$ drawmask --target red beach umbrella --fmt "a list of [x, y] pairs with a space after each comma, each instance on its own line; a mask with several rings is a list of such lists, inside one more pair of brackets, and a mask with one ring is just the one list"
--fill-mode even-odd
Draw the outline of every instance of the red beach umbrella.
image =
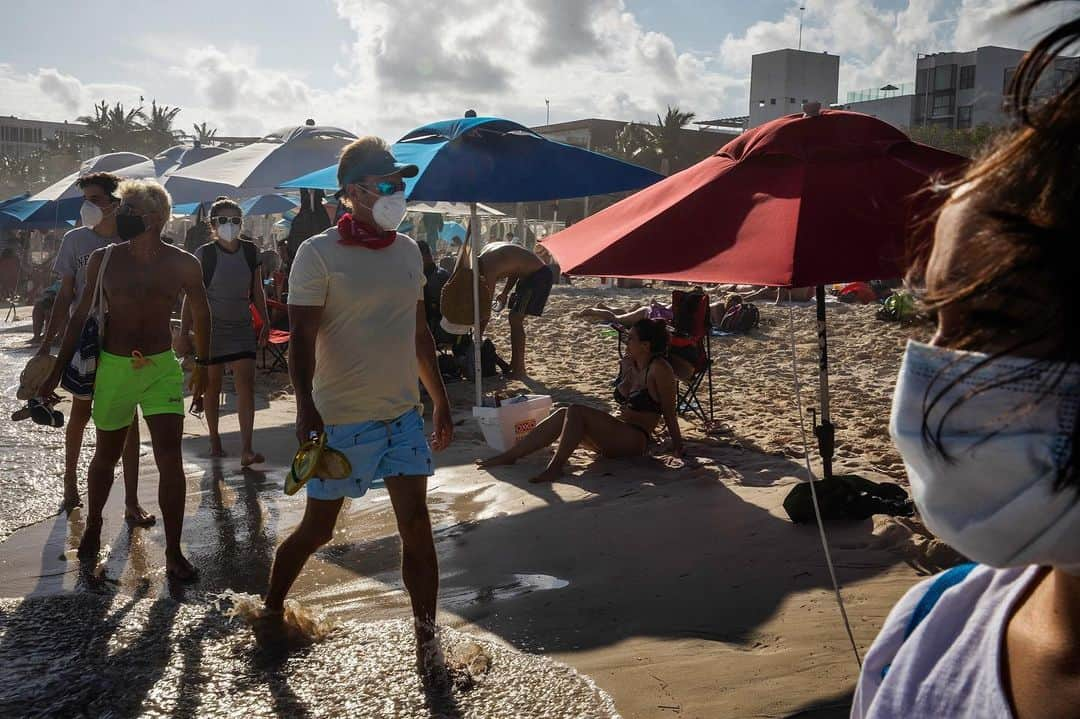
[[806, 113], [783, 117], [742, 134], [712, 156], [686, 170], [649, 187], [547, 239], [544, 243], [567, 274], [714, 283], [739, 283], [791, 287], [817, 286], [821, 355], [821, 423], [817, 428], [827, 478], [831, 476], [833, 428], [829, 420], [824, 284], [901, 277], [907, 250], [932, 230], [927, 219], [941, 199], [926, 191], [935, 175], [953, 176], [965, 166], [965, 158], [913, 142], [903, 132], [874, 117], [846, 111], [820, 111], [808, 104]]

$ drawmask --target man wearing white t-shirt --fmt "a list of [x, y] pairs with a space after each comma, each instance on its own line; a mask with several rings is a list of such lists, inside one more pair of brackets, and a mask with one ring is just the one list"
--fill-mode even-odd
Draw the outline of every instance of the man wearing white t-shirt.
[[[81, 176], [76, 182], [85, 197], [79, 214], [83, 225], [64, 234], [53, 269], [61, 282], [38, 354], [48, 355], [58, 330], [66, 325], [67, 315], [74, 315], [86, 282], [86, 270], [91, 253], [119, 241], [116, 229], [116, 213], [120, 203], [115, 194], [121, 178], [106, 171]], [[84, 432], [90, 419], [92, 395], [82, 394], [83, 389], [68, 385], [65, 379], [61, 385], [72, 394], [72, 405], [65, 433], [64, 510], [69, 512], [82, 504], [77, 487], [77, 470]], [[148, 526], [155, 523], [155, 517], [144, 510], [138, 502], [137, 492], [140, 446], [138, 422], [133, 419], [126, 441], [122, 459], [125, 491], [125, 518], [131, 525]]]
[[427, 477], [435, 473], [422, 419], [417, 377], [433, 399], [434, 450], [444, 449], [453, 438], [449, 404], [436, 361], [434, 342], [427, 325], [423, 297], [424, 275], [420, 251], [413, 239], [395, 232], [405, 213], [404, 177], [416, 176], [417, 166], [398, 164], [382, 139], [365, 136], [342, 151], [337, 178], [351, 211], [324, 233], [307, 239], [298, 249], [289, 276], [289, 311], [291, 332], [289, 367], [297, 403], [296, 434], [301, 443], [324, 432], [327, 446], [344, 454], [351, 464], [351, 475], [344, 479], [313, 478], [306, 482], [308, 504], [300, 524], [277, 550], [265, 603], [268, 618], [281, 614], [287, 593], [309, 556], [331, 539], [344, 497], [361, 498], [376, 480], [385, 479], [402, 541], [402, 575], [411, 600], [416, 631], [418, 668], [425, 677], [440, 668], [435, 626], [438, 584], [438, 565], [426, 502]]

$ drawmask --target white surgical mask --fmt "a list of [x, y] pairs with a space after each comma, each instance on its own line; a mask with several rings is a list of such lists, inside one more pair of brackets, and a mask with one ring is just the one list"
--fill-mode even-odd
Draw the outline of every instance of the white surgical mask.
[[223, 241], [230, 242], [237, 237], [240, 231], [239, 227], [231, 223], [220, 225], [217, 228], [217, 234]]
[[[1080, 575], [1080, 504], [1076, 491], [1068, 486], [1057, 492], [1053, 486], [1072, 451], [1072, 436], [1080, 403], [1080, 367], [1016, 357], [1003, 357], [972, 371], [988, 355], [955, 351], [909, 341], [893, 399], [890, 432], [906, 466], [915, 502], [927, 527], [943, 541], [972, 560], [995, 567], [1050, 566]], [[941, 426], [940, 441], [948, 459], [923, 437], [924, 411], [944, 391], [924, 421], [933, 437]], [[972, 373], [948, 387], [966, 372]], [[973, 395], [976, 388], [990, 387]], [[1055, 387], [1052, 379], [1061, 375]]]
[[103, 221], [104, 217], [103, 211], [96, 205], [88, 200], [84, 200], [80, 208], [80, 216], [83, 226], [91, 229]]
[[396, 230], [406, 215], [407, 204], [404, 192], [399, 191], [391, 195], [378, 197], [372, 207], [372, 216], [377, 225], [384, 231]]

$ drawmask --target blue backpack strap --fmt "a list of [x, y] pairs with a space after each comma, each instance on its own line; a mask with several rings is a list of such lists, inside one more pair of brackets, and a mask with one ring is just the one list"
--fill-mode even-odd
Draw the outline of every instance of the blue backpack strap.
[[[904, 633], [902, 642], [907, 640], [928, 615], [944, 593], [944, 592], [963, 581], [977, 565], [973, 563], [966, 563], [950, 568], [936, 577], [918, 603], [912, 613]], [[891, 665], [885, 665], [882, 671], [882, 679], [886, 675]]]

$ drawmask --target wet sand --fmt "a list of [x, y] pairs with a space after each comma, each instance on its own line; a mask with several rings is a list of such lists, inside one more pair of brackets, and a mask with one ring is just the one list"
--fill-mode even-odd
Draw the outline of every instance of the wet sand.
[[[452, 385], [458, 442], [439, 457], [429, 496], [441, 566], [440, 622], [493, 649], [550, 657], [592, 678], [625, 717], [784, 716], [805, 709], [808, 716], [844, 716], [857, 671], [831, 592], [815, 528], [790, 524], [780, 502], [802, 475], [791, 387], [785, 311], [763, 308], [763, 327], [751, 337], [728, 338], [718, 354], [717, 411], [733, 434], [708, 438], [686, 424], [693, 459], [682, 469], [670, 469], [660, 460], [596, 461], [579, 452], [565, 481], [540, 487], [525, 481], [547, 461], [544, 454], [490, 473], [474, 470], [471, 460], [489, 454], [469, 416], [471, 384]], [[222, 425], [229, 460], [209, 461], [203, 425], [189, 418], [186, 548], [204, 574], [196, 586], [171, 588], [165, 581], [161, 529], [130, 530], [123, 523], [119, 479], [106, 511], [103, 541], [110, 549], [97, 574], [81, 575], [70, 551], [81, 533], [80, 516], [54, 517], [16, 532], [0, 545], [0, 595], [45, 597], [42, 612], [68, 616], [69, 593], [103, 595], [104, 609], [87, 615], [90, 626], [130, 605], [137, 616], [190, 612], [182, 624], [152, 634], [173, 647], [219, 646], [194, 630], [208, 621], [207, 636], [236, 632], [222, 685], [161, 667], [138, 690], [143, 711], [182, 705], [241, 712], [207, 698], [210, 692], [234, 697], [256, 715], [270, 702], [291, 701], [289, 715], [320, 714], [320, 703], [333, 702], [317, 657], [308, 672], [251, 672], [250, 630], [211, 608], [225, 590], [259, 595], [264, 589], [274, 549], [302, 512], [303, 500], [280, 493], [283, 470], [295, 447], [291, 398], [258, 402], [256, 447], [270, 459], [263, 472], [239, 469], [235, 415], [225, 414]], [[386, 491], [375, 491], [345, 508], [334, 541], [317, 554], [297, 583], [294, 598], [348, 627], [350, 635], [384, 637], [369, 624], [410, 615], [398, 568], [399, 550]], [[830, 307], [841, 468], [873, 478], [900, 477], [887, 440], [888, 398], [906, 331], [876, 322], [870, 308]], [[916, 523], [878, 519], [829, 525], [829, 536], [857, 642], [864, 653], [894, 602], [925, 571], [946, 560]], [[605, 405], [615, 354], [614, 339], [563, 314], [601, 299], [623, 304], [669, 291], [557, 287], [546, 320], [530, 320], [532, 388], [550, 387], [557, 400]], [[542, 695], [570, 685], [590, 696], [584, 677], [565, 681], [560, 664], [542, 663], [518, 674], [481, 676], [493, 688], [522, 683]], [[6, 601], [0, 608], [0, 667], [17, 654], [22, 605]], [[795, 309], [801, 373], [810, 387], [814, 365], [812, 309]], [[387, 716], [433, 716], [416, 692], [396, 685], [385, 694]], [[0, 715], [7, 702], [24, 701], [20, 671], [0, 670]], [[141, 495], [147, 509], [157, 512], [151, 460], [146, 457]], [[374, 702], [379, 685], [351, 676], [335, 688], [344, 697], [353, 684]], [[529, 715], [477, 705], [460, 716]], [[280, 395], [281, 374], [264, 381], [263, 392]], [[227, 690], [235, 674], [252, 684], [242, 692]], [[604, 716], [587, 712], [561, 713], [550, 708], [536, 716]], [[186, 650], [175, 649], [157, 664], [170, 668]], [[505, 326], [494, 326], [496, 342], [506, 348]], [[496, 379], [490, 387], [523, 387]], [[387, 657], [401, 649], [388, 638]]]

